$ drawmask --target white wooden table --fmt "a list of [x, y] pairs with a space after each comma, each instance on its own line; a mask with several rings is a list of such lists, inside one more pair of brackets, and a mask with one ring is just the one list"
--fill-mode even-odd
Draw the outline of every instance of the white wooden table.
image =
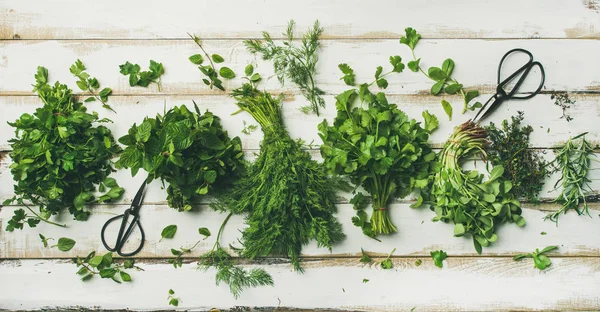
[[[553, 158], [552, 148], [580, 132], [589, 131], [588, 139], [600, 143], [599, 115], [600, 107], [600, 4], [593, 0], [415, 1], [332, 1], [314, 0], [294, 1], [130, 1], [108, 0], [85, 3], [73, 0], [37, 1], [0, 1], [0, 149], [6, 157], [13, 131], [6, 123], [26, 112], [33, 112], [41, 103], [30, 91], [37, 65], [48, 67], [51, 81], [59, 80], [76, 88], [68, 67], [79, 57], [102, 85], [114, 88], [110, 102], [118, 115], [91, 105], [100, 115], [116, 121], [109, 126], [117, 138], [125, 133], [130, 125], [163, 110], [163, 105], [191, 104], [191, 100], [219, 115], [231, 135], [240, 135], [249, 156], [260, 147], [261, 131], [244, 136], [242, 121], [253, 121], [247, 114], [228, 115], [237, 109], [229, 97], [204, 87], [198, 70], [186, 59], [199, 51], [185, 33], [190, 32], [204, 39], [206, 50], [223, 55], [238, 74], [248, 62], [255, 62], [264, 77], [272, 74], [271, 64], [258, 60], [243, 49], [242, 39], [259, 37], [262, 30], [279, 35], [292, 17], [297, 23], [297, 31], [304, 31], [318, 18], [325, 29], [317, 80], [326, 93], [327, 108], [323, 116], [305, 115], [296, 110], [307, 103], [292, 84], [282, 87], [272, 78], [264, 86], [275, 93], [286, 92], [290, 101], [284, 104], [285, 119], [292, 136], [319, 143], [316, 125], [324, 118], [331, 120], [335, 114], [333, 96], [345, 89], [336, 65], [345, 61], [353, 66], [360, 81], [371, 79], [375, 66], [385, 64], [389, 55], [398, 54], [408, 61], [411, 52], [397, 41], [407, 26], [417, 29], [424, 37], [417, 49], [425, 67], [438, 66], [447, 56], [456, 60], [455, 76], [466, 86], [480, 89], [483, 99], [494, 91], [497, 62], [510, 48], [521, 47], [531, 50], [546, 69], [546, 90], [572, 91], [577, 104], [569, 110], [575, 121], [567, 123], [546, 92], [527, 102], [509, 101], [490, 118], [497, 122], [524, 110], [526, 121], [534, 127], [532, 146], [547, 150], [548, 160]], [[66, 229], [43, 225], [11, 233], [3, 231], [16, 206], [4, 206], [0, 211], [0, 309], [85, 308], [118, 309], [168, 309], [167, 291], [172, 288], [181, 299], [179, 309], [208, 310], [212, 308], [228, 309], [237, 306], [396, 311], [500, 310], [600, 310], [600, 205], [591, 204], [591, 218], [572, 213], [561, 217], [559, 227], [541, 218], [559, 206], [551, 204], [534, 205], [523, 203], [526, 228], [506, 225], [498, 229], [499, 241], [477, 256], [469, 238], [453, 238], [451, 225], [430, 222], [433, 213], [428, 209], [409, 209], [410, 198], [391, 206], [392, 219], [400, 231], [378, 243], [363, 236], [349, 221], [354, 212], [346, 200], [339, 203], [339, 215], [348, 238], [330, 253], [311, 244], [304, 249], [306, 274], [297, 275], [285, 261], [262, 260], [248, 265], [263, 267], [274, 276], [275, 287], [252, 289], [234, 301], [225, 285], [214, 286], [214, 272], [196, 270], [196, 257], [211, 248], [215, 234], [191, 253], [182, 268], [174, 269], [167, 261], [171, 249], [191, 245], [198, 239], [197, 228], [204, 226], [216, 233], [223, 216], [202, 207], [198, 213], [179, 213], [167, 207], [164, 193], [158, 182], [151, 184], [141, 215], [148, 240], [136, 263], [146, 271], [132, 273], [133, 282], [120, 285], [99, 278], [81, 283], [69, 258], [94, 251], [105, 252], [99, 240], [99, 229], [110, 213], [121, 213], [132, 199], [143, 175], [132, 178], [124, 171], [114, 175], [127, 191], [119, 204], [96, 207], [88, 222], [75, 222], [66, 213], [56, 218], [69, 224]], [[423, 76], [407, 71], [389, 79], [388, 96], [413, 118], [419, 118], [425, 108], [439, 116], [441, 128], [431, 138], [438, 148], [456, 126], [471, 116], [458, 114], [460, 98], [445, 97], [455, 104], [455, 116], [449, 123], [437, 98], [427, 94], [431, 83]], [[128, 60], [146, 67], [150, 58], [164, 63], [163, 88], [131, 88], [116, 66]], [[551, 257], [553, 265], [543, 273], [534, 268], [531, 261], [514, 262], [511, 257], [518, 252], [529, 252], [550, 245], [561, 246]], [[360, 266], [360, 247], [382, 257], [394, 248], [394, 270]], [[43, 247], [37, 233], [56, 238], [64, 236], [77, 240], [75, 248], [67, 253]], [[2, 158], [0, 168], [0, 201], [13, 196], [9, 157]], [[223, 246], [236, 241], [244, 219], [233, 216], [222, 239]], [[434, 266], [428, 252], [441, 248], [449, 254], [442, 270]], [[159, 241], [161, 228], [169, 224], [180, 225], [175, 239]], [[549, 179], [541, 197], [553, 198], [556, 175]], [[593, 180], [594, 189], [600, 188], [600, 182]], [[414, 264], [417, 258], [424, 261], [419, 267]]]

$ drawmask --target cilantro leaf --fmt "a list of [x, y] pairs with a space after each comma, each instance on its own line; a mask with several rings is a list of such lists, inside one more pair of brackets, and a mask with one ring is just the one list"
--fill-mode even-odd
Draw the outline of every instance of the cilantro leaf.
[[442, 250], [436, 250], [438, 251], [433, 251], [429, 253], [434, 261], [435, 266], [442, 268], [443, 266], [443, 259], [444, 261], [447, 257], [447, 253]]

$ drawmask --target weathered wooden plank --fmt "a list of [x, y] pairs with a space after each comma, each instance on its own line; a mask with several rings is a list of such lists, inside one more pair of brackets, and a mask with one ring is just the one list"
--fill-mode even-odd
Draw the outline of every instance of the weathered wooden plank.
[[[400, 256], [428, 256], [431, 250], [443, 249], [452, 255], [477, 256], [471, 238], [453, 238], [453, 225], [429, 221], [436, 215], [427, 208], [412, 209], [406, 203], [390, 205], [390, 217], [399, 230], [398, 234], [381, 237], [382, 242], [378, 242], [363, 235], [359, 228], [353, 226], [351, 219], [355, 212], [350, 204], [339, 204], [337, 215], [348, 237], [330, 252], [311, 243], [302, 250], [307, 257], [335, 257], [360, 255], [360, 248], [381, 255], [389, 253], [393, 248], [397, 248], [394, 254]], [[559, 226], [552, 222], [542, 220], [548, 211], [558, 209], [556, 205], [545, 204], [540, 206], [525, 205], [523, 215], [528, 223], [522, 229], [513, 224], [501, 225], [498, 230], [499, 239], [493, 246], [484, 249], [484, 256], [509, 256], [519, 252], [527, 252], [550, 245], [559, 245], [558, 254], [566, 256], [596, 256], [600, 254], [600, 218], [597, 205], [593, 206], [590, 217], [571, 212], [560, 217]], [[42, 223], [35, 228], [27, 228], [22, 231], [7, 232], [3, 229], [13, 214], [13, 210], [22, 207], [4, 206], [0, 212], [0, 258], [67, 258], [88, 253], [93, 250], [100, 252], [105, 251], [100, 239], [100, 231], [105, 221], [111, 217], [121, 213], [128, 207], [123, 205], [111, 206], [105, 205], [94, 208], [91, 216], [87, 222], [74, 221], [67, 212], [51, 219], [56, 222], [68, 224], [66, 229]], [[144, 205], [141, 211], [141, 219], [146, 235], [145, 247], [137, 257], [148, 258], [172, 258], [171, 248], [189, 247], [201, 240], [197, 248], [185, 256], [194, 257], [211, 250], [219, 228], [226, 214], [211, 211], [206, 205], [202, 205], [192, 212], [179, 212], [164, 205]], [[232, 216], [223, 233], [221, 244], [239, 246], [240, 230], [245, 227], [243, 216]], [[51, 238], [70, 237], [78, 242], [71, 252], [62, 252], [54, 248], [44, 248], [38, 236], [39, 233]], [[178, 224], [178, 231], [174, 238], [160, 241], [162, 229], [171, 224]], [[207, 227], [213, 235], [205, 240], [197, 232], [198, 227]], [[116, 226], [108, 228], [107, 237], [115, 237], [118, 230]], [[139, 235], [135, 235], [131, 242], [139, 245]]]
[[[200, 53], [200, 49], [189, 39], [185, 40], [155, 40], [45, 41], [4, 41], [0, 50], [0, 95], [30, 94], [37, 66], [42, 65], [48, 68], [51, 81], [59, 80], [77, 89], [74, 77], [69, 72], [70, 65], [79, 58], [87, 65], [90, 74], [98, 78], [102, 86], [112, 87], [116, 94], [158, 94], [155, 84], [148, 88], [130, 87], [126, 76], [120, 75], [118, 65], [130, 61], [147, 68], [150, 59], [162, 62], [165, 68], [165, 73], [162, 78], [162, 92], [170, 94], [223, 94], [219, 91], [212, 91], [203, 84], [201, 72], [187, 59], [190, 55]], [[600, 68], [600, 60], [596, 54], [600, 47], [599, 40], [424, 40], [417, 47], [417, 56], [422, 58], [421, 65], [426, 68], [441, 65], [444, 59], [451, 58], [457, 63], [453, 76], [468, 88], [478, 88], [484, 92], [495, 92], [497, 65], [504, 53], [515, 47], [528, 48], [545, 67], [547, 79], [545, 85], [547, 90], [600, 91], [600, 81], [595, 72], [588, 68]], [[388, 71], [390, 55], [401, 55], [406, 62], [412, 59], [411, 51], [404, 45], [395, 40], [345, 40], [325, 41], [319, 55], [317, 84], [328, 93], [336, 94], [347, 89], [340, 77], [338, 63], [347, 63], [355, 69], [358, 82], [371, 82], [376, 67], [381, 65]], [[247, 64], [253, 62], [258, 65], [257, 69], [265, 78], [272, 75], [272, 65], [247, 52], [241, 40], [217, 40], [205, 42], [205, 49], [210, 53], [216, 53], [225, 57], [227, 65], [240, 75]], [[433, 83], [421, 73], [414, 73], [407, 69], [404, 73], [389, 76], [388, 94], [402, 94], [428, 93]], [[291, 83], [282, 88], [277, 80], [273, 77], [262, 86], [271, 90], [298, 91]], [[539, 74], [534, 71], [522, 90], [534, 90], [539, 83]], [[506, 73], [522, 64], [523, 58], [513, 57], [506, 60]], [[241, 85], [241, 78], [224, 83], [227, 89]], [[577, 57], [573, 57], [572, 51], [578, 51]]]
[[515, 0], [499, 2], [490, 0], [474, 2], [464, 0], [456, 1], [449, 5], [417, 0], [403, 1], [388, 0], [379, 2], [376, 8], [368, 1], [329, 1], [325, 2], [314, 0], [292, 3], [276, 1], [246, 1], [242, 3], [231, 1], [177, 1], [168, 6], [158, 1], [129, 1], [125, 4], [116, 0], [107, 1], [94, 5], [93, 11], [74, 0], [62, 0], [57, 2], [32, 4], [17, 1], [5, 2], [0, 5], [0, 38], [47, 39], [62, 38], [66, 39], [95, 38], [183, 38], [187, 32], [197, 32], [204, 37], [219, 38], [258, 37], [264, 29], [278, 35], [283, 32], [289, 19], [294, 18], [302, 30], [310, 26], [315, 19], [319, 19], [325, 28], [325, 38], [396, 38], [407, 26], [417, 27], [426, 37], [445, 38], [564, 38], [599, 37], [598, 3], [592, 0], [579, 1], [541, 0], [523, 2]]
[[[561, 119], [562, 113], [560, 107], [554, 105], [549, 95], [539, 95], [528, 101], [507, 101], [485, 121], [498, 123], [522, 111], [525, 115], [524, 123], [529, 124], [534, 128], [531, 138], [532, 146], [539, 148], [553, 147], [563, 143], [570, 137], [588, 131], [587, 139], [600, 143], [600, 133], [589, 126], [595, 124], [600, 114], [600, 95], [587, 95], [575, 94], [571, 96], [578, 102], [567, 111], [575, 120], [571, 122]], [[191, 109], [193, 105], [190, 100], [194, 99], [202, 111], [208, 110], [221, 117], [224, 128], [233, 136], [240, 136], [245, 149], [258, 149], [263, 133], [258, 130], [248, 135], [242, 133], [244, 120], [249, 124], [257, 124], [246, 112], [231, 116], [238, 109], [231, 98], [223, 96], [113, 96], [109, 102], [117, 112], [117, 115], [93, 103], [89, 105], [90, 109], [98, 112], [100, 116], [112, 119], [115, 123], [107, 124], [117, 138], [126, 134], [130, 126], [143, 120], [144, 116], [154, 116], [174, 106], [185, 104]], [[428, 96], [414, 96], [394, 95], [387, 98], [392, 103], [398, 103], [399, 108], [415, 119], [422, 120], [422, 113], [425, 109], [438, 116], [440, 127], [431, 135], [431, 141], [434, 146], [441, 147], [455, 127], [474, 116], [474, 112], [468, 112], [464, 115], [460, 114], [461, 100], [457, 97], [445, 97], [454, 104], [455, 112], [451, 122], [446, 116], [440, 103], [440, 97]], [[322, 142], [318, 134], [317, 126], [326, 118], [331, 124], [336, 114], [334, 97], [330, 96], [325, 97], [328, 104], [320, 116], [303, 114], [298, 109], [306, 104], [303, 97], [296, 94], [283, 104], [283, 114], [286, 125], [292, 137], [301, 138], [308, 143], [312, 142], [318, 146]], [[27, 96], [14, 96], [4, 97], [0, 96], [0, 105], [3, 113], [0, 124], [0, 150], [9, 150], [8, 140], [14, 137], [14, 130], [5, 121], [14, 121], [23, 113], [33, 113], [40, 104], [38, 98]], [[486, 98], [490, 95], [482, 95]]]
[[303, 309], [321, 308], [338, 310], [399, 311], [460, 311], [556, 310], [583, 311], [600, 309], [600, 258], [552, 258], [552, 267], [542, 272], [534, 269], [531, 261], [516, 262], [509, 258], [460, 258], [450, 257], [444, 263], [444, 269], [435, 268], [431, 259], [423, 257], [423, 264], [417, 267], [414, 258], [394, 259], [394, 270], [383, 270], [378, 266], [362, 266], [357, 258], [345, 259], [317, 260], [305, 263], [306, 272], [301, 275], [291, 271], [288, 264], [247, 265], [248, 268], [263, 267], [274, 277], [275, 287], [265, 287], [246, 290], [239, 299], [234, 300], [225, 284], [214, 286], [214, 271], [205, 272], [197, 269], [195, 263], [186, 264], [178, 270], [169, 265], [150, 262], [137, 262], [145, 271], [131, 273], [133, 282], [120, 285], [97, 277], [87, 282], [80, 282], [75, 264], [59, 260], [13, 260], [0, 262], [0, 276], [4, 282], [0, 294], [0, 304], [4, 309], [15, 310], [49, 308], [137, 309], [145, 310], [174, 308], [168, 305], [167, 293], [170, 288], [180, 300], [178, 309], [205, 310], [216, 309], [265, 308], [269, 310], [288, 307]]

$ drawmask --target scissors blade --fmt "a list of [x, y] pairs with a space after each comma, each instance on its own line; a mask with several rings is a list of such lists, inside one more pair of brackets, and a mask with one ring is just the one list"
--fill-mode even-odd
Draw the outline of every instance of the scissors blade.
[[142, 205], [143, 198], [145, 193], [145, 190], [146, 182], [143, 182], [143, 183], [138, 190], [132, 202], [130, 209], [132, 214], [137, 215]]

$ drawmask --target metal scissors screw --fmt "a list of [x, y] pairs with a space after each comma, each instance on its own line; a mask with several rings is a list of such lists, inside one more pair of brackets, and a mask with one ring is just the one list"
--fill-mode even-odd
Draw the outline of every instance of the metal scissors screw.
[[[118, 255], [125, 257], [133, 256], [139, 252], [143, 248], [145, 237], [143, 229], [139, 220], [139, 213], [142, 203], [146, 182], [144, 182], [137, 192], [130, 207], [122, 214], [109, 219], [103, 226], [101, 232], [101, 239], [103, 244], [106, 249], [112, 252], [117, 252]], [[116, 241], [114, 247], [110, 247], [106, 242], [105, 237], [105, 232], [108, 225], [120, 219], [122, 219]], [[122, 249], [129, 237], [132, 233], [136, 226], [139, 230], [141, 234], [141, 241], [139, 247], [132, 252], [123, 252]], [[129, 223], [129, 217], [133, 215], [133, 219]]]
[[[483, 106], [472, 120], [474, 122], [478, 123], [492, 113], [503, 102], [508, 99], [528, 99], [538, 94], [541, 90], [545, 81], [545, 72], [542, 64], [536, 61], [533, 61], [533, 56], [528, 50], [517, 48], [509, 51], [503, 56], [499, 64], [498, 71], [498, 85], [495, 93]], [[507, 58], [510, 54], [522, 53], [526, 54], [529, 58], [527, 62], [513, 73], [505, 79], [501, 81], [501, 68], [506, 58]], [[515, 95], [523, 83], [533, 67], [538, 67], [541, 73], [541, 80], [537, 89], [532, 93], [525, 95]], [[505, 91], [507, 84], [517, 78], [519, 77], [517, 82], [509, 92]], [[489, 103], [490, 104], [489, 108], [485, 110]]]

